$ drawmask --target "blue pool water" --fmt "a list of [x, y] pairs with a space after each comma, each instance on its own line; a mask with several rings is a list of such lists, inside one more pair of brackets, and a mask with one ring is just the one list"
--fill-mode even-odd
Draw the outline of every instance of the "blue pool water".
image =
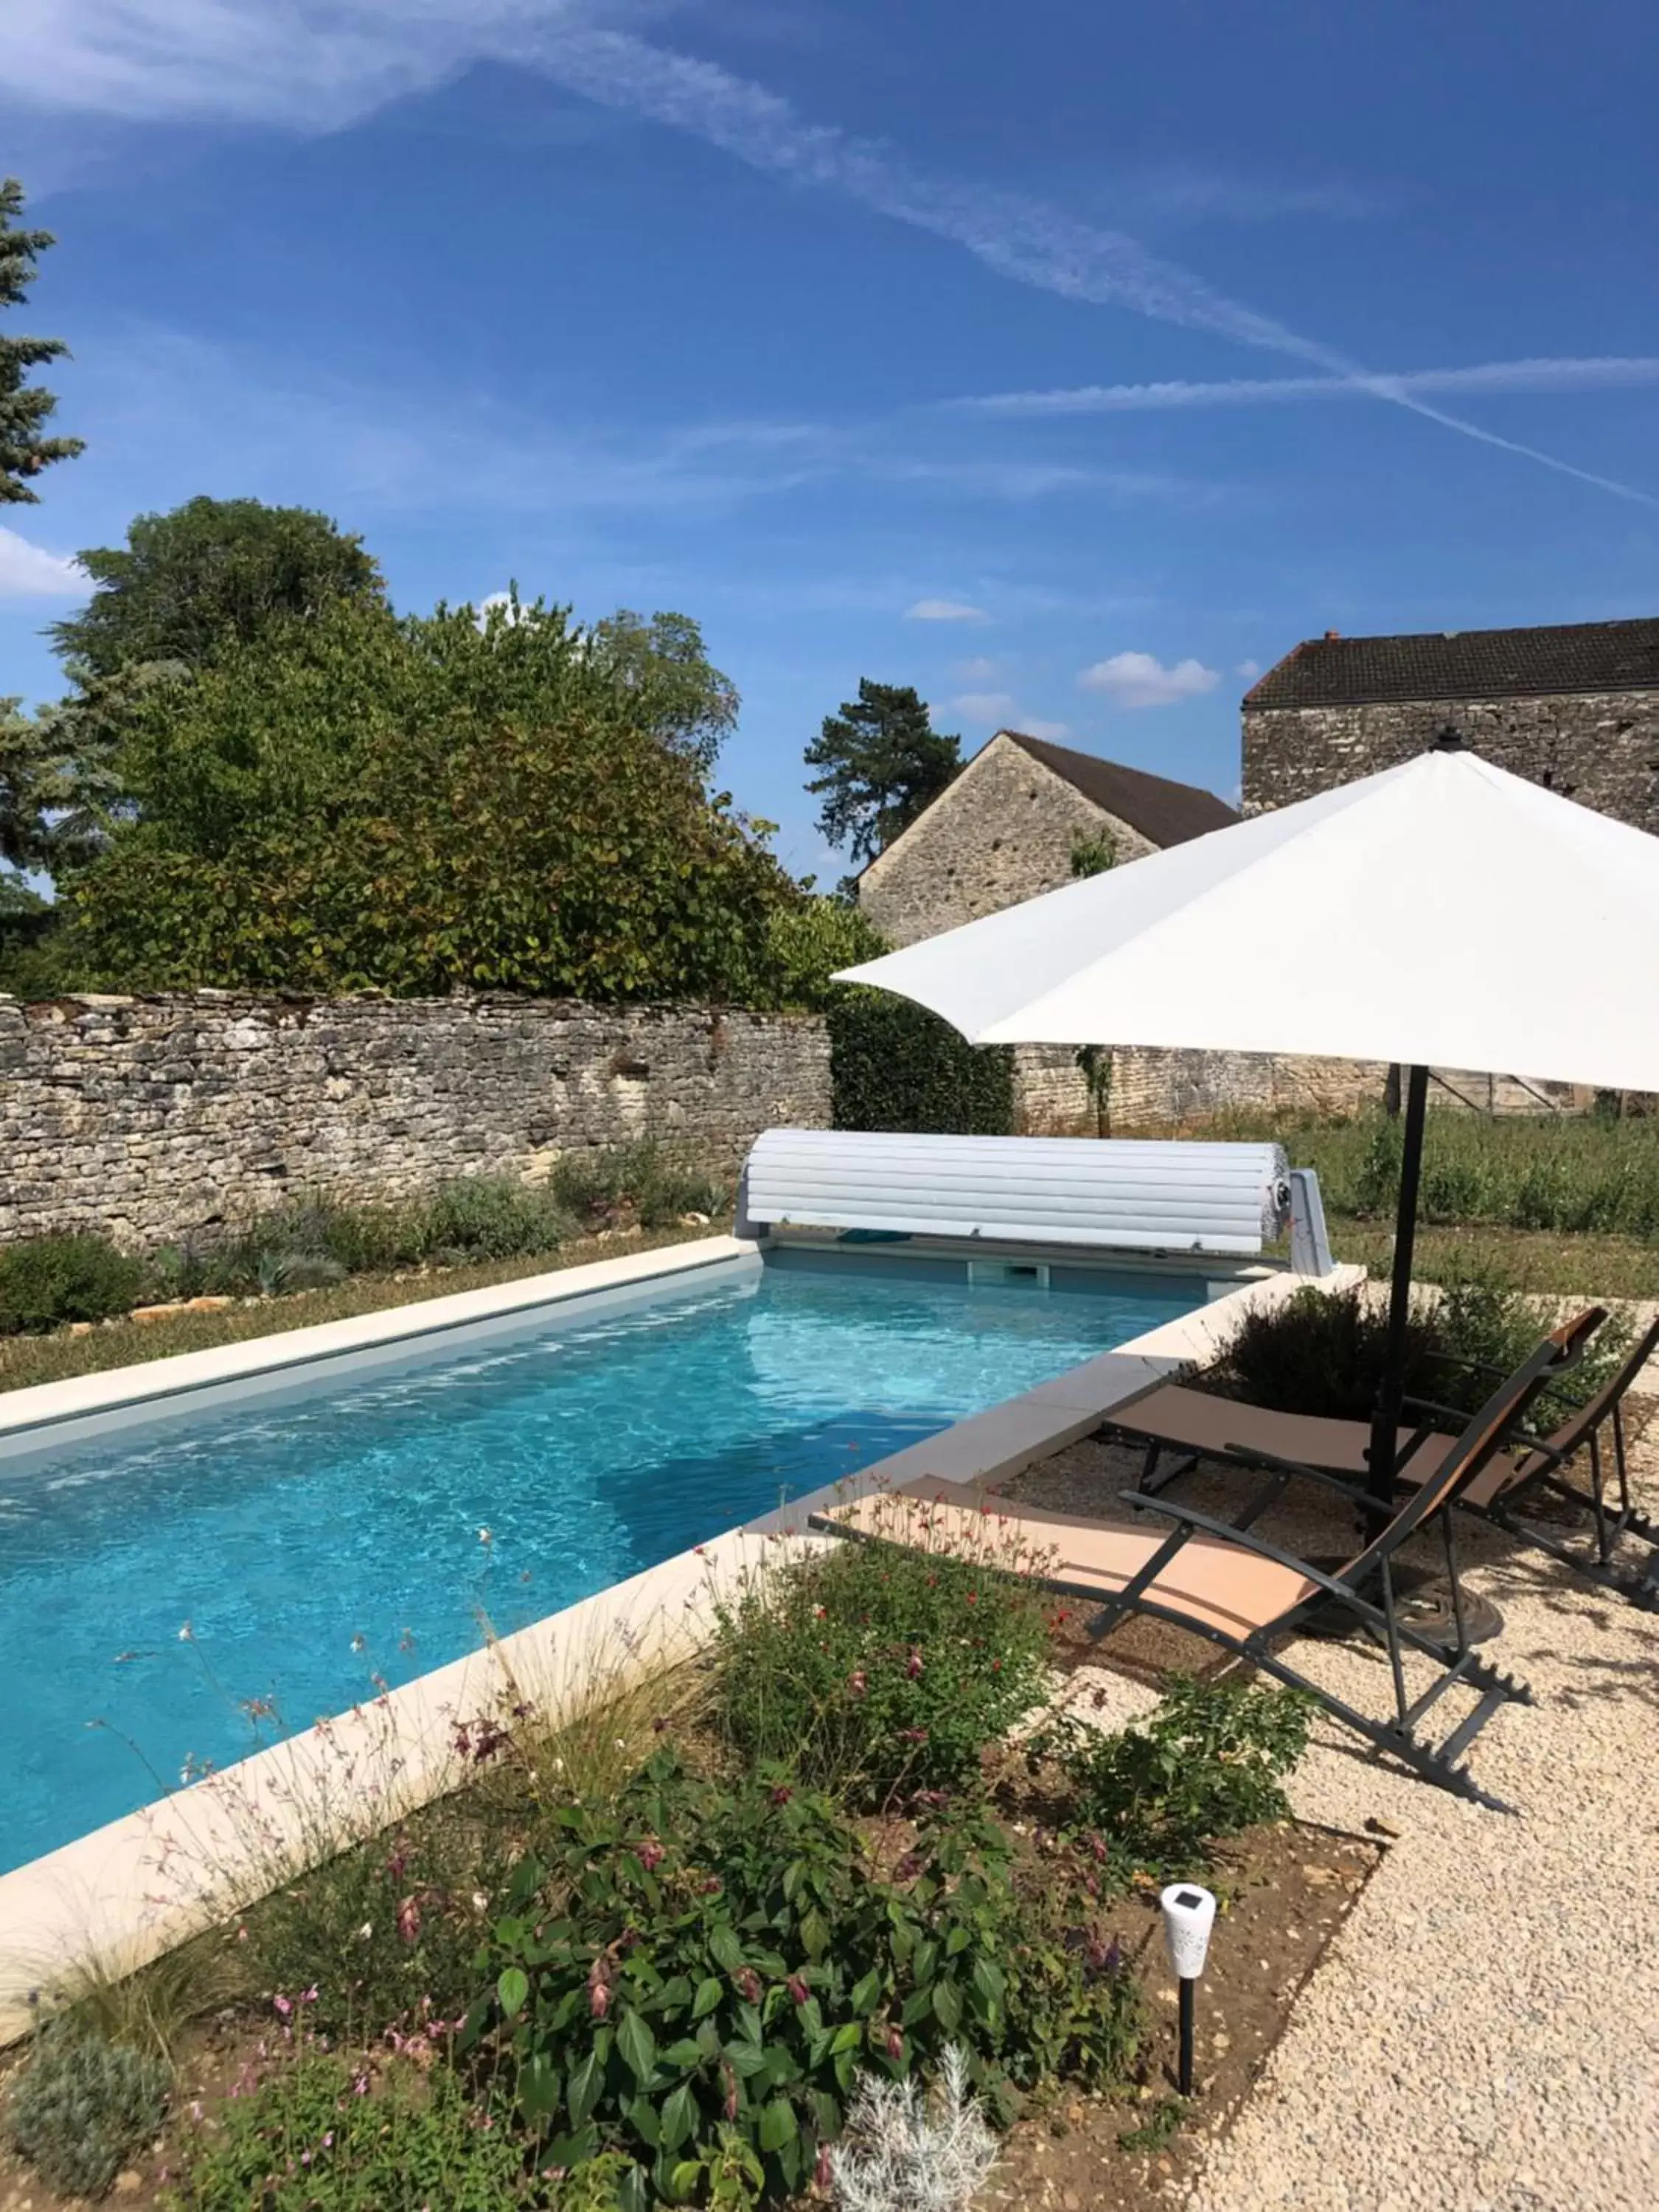
[[242, 1700], [274, 1704], [262, 1740], [351, 1705], [378, 1673], [394, 1685], [476, 1645], [483, 1613], [503, 1632], [531, 1621], [1040, 1382], [1193, 1307], [1203, 1287], [1174, 1279], [1069, 1276], [1074, 1288], [986, 1287], [886, 1263], [828, 1261], [711, 1276], [617, 1311], [546, 1310], [520, 1332], [111, 1435], [0, 1468], [0, 1869], [21, 1863], [174, 1787], [189, 1765], [233, 1760], [256, 1746]]

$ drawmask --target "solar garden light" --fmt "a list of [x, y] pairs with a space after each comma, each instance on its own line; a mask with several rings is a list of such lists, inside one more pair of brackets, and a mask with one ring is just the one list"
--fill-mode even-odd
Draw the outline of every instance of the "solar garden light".
[[1205, 1967], [1208, 1942], [1218, 1907], [1213, 1893], [1196, 1884], [1176, 1883], [1163, 1889], [1159, 1899], [1170, 1958], [1179, 1983], [1179, 2047], [1177, 2087], [1183, 2098], [1192, 2094], [1195, 1987]]

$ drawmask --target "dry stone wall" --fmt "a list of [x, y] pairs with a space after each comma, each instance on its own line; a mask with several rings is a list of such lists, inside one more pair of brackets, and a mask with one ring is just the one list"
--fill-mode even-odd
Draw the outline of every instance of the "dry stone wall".
[[77, 998], [29, 1006], [0, 996], [0, 1242], [57, 1231], [94, 1229], [132, 1247], [156, 1243], [216, 1221], [240, 1222], [304, 1192], [362, 1202], [393, 1199], [461, 1176], [483, 1172], [536, 1178], [566, 1149], [605, 1146], [655, 1132], [735, 1164], [761, 1128], [782, 1122], [825, 1127], [830, 1119], [829, 1044], [816, 1018], [658, 1006], [614, 1007], [525, 1000], [284, 1002], [206, 992], [168, 998]]
[[[1119, 1047], [1112, 1054], [1111, 1117], [1114, 1129], [1155, 1133], [1237, 1115], [1308, 1112], [1322, 1118], [1345, 1117], [1382, 1106], [1389, 1073], [1387, 1064], [1281, 1055]], [[1449, 1069], [1435, 1071], [1429, 1094], [1431, 1106], [1501, 1116], [1586, 1112], [1594, 1104], [1595, 1094], [1588, 1087], [1553, 1082], [1526, 1083], [1512, 1078]]]

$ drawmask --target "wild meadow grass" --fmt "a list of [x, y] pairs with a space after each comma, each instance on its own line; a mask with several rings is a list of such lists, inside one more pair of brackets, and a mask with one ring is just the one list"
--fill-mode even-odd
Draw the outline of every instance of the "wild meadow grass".
[[[1462, 1224], [1577, 1236], [1615, 1236], [1659, 1242], [1659, 1117], [1608, 1118], [1595, 1115], [1496, 1118], [1448, 1108], [1430, 1110], [1419, 1204], [1420, 1218], [1433, 1224]], [[1389, 1220], [1398, 1193], [1401, 1120], [1376, 1114], [1334, 1122], [1292, 1115], [1273, 1117], [1241, 1115], [1210, 1126], [1216, 1136], [1271, 1138], [1284, 1143], [1293, 1164], [1316, 1168], [1328, 1210], [1358, 1220]]]

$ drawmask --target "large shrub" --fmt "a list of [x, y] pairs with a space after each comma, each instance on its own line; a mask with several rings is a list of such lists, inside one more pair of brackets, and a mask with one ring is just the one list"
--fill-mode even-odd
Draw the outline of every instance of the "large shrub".
[[834, 1124], [842, 1129], [1007, 1135], [1013, 1127], [1012, 1052], [1006, 1047], [971, 1047], [955, 1029], [929, 1011], [890, 993], [854, 988], [833, 994], [825, 1009], [830, 1040]]
[[[1387, 1363], [1389, 1301], [1361, 1286], [1331, 1293], [1308, 1285], [1273, 1308], [1247, 1312], [1203, 1384], [1221, 1393], [1282, 1411], [1357, 1420], [1371, 1419]], [[1501, 1374], [1512, 1373], [1537, 1346], [1551, 1322], [1536, 1303], [1495, 1279], [1474, 1276], [1413, 1299], [1406, 1338], [1405, 1390], [1411, 1396], [1472, 1413], [1492, 1395]], [[1629, 1343], [1628, 1328], [1612, 1322], [1604, 1326], [1580, 1365], [1555, 1385], [1544, 1404], [1546, 1413], [1580, 1403], [1599, 1388]]]
[[694, 1776], [666, 1750], [653, 1759], [613, 1811], [570, 1805], [519, 1873], [483, 1955], [489, 1986], [475, 2008], [466, 2039], [502, 2068], [523, 2118], [543, 2132], [538, 2161], [570, 2166], [613, 2147], [640, 2162], [622, 2197], [627, 2212], [643, 2212], [650, 2202], [701, 2203], [735, 2135], [756, 2162], [755, 2193], [775, 2200], [799, 2191], [838, 2131], [860, 2069], [902, 2080], [957, 2042], [978, 2087], [1006, 2115], [1018, 2093], [1046, 2079], [1120, 2079], [1133, 2044], [1136, 1993], [1098, 1919], [1085, 1856], [1051, 1864], [1045, 1882], [1015, 1883], [1009, 1839], [990, 1821], [924, 1814], [902, 1861], [884, 1868], [832, 1801], [773, 1771], [729, 1788]]
[[398, 620], [380, 606], [337, 603], [312, 619], [280, 624], [135, 700], [122, 725], [112, 773], [128, 803], [111, 817], [109, 848], [75, 883], [76, 933], [88, 960], [114, 979], [185, 988], [204, 983], [321, 992], [378, 988], [400, 995], [495, 988], [608, 1000], [658, 996], [741, 1000], [767, 988], [770, 913], [799, 895], [725, 798], [708, 792], [698, 761], [665, 737], [653, 696], [583, 646], [559, 609], [530, 606], [478, 621], [470, 608]]
[[881, 1805], [899, 1790], [957, 1786], [977, 1772], [981, 1754], [1043, 1697], [1048, 1640], [1047, 1605], [1034, 1584], [985, 1564], [905, 1547], [848, 1540], [800, 1563], [758, 1573], [716, 1611], [711, 1676], [711, 1717], [744, 1761], [786, 1760], [806, 1780], [835, 1788], [857, 1804]]
[[0, 1334], [52, 1329], [70, 1322], [99, 1321], [129, 1310], [142, 1297], [145, 1273], [141, 1262], [121, 1253], [104, 1238], [88, 1233], [46, 1236], [0, 1248]]

